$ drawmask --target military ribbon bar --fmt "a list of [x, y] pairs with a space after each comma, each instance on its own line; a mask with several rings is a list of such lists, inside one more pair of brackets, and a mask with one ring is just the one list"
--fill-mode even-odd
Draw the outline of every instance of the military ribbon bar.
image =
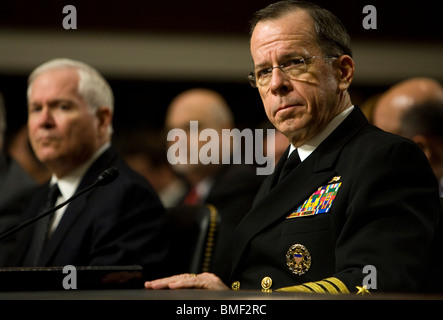
[[299, 207], [287, 217], [287, 219], [304, 216], [314, 215], [316, 214], [327, 213], [330, 209], [340, 187], [342, 183], [335, 183], [322, 186], [315, 192]]

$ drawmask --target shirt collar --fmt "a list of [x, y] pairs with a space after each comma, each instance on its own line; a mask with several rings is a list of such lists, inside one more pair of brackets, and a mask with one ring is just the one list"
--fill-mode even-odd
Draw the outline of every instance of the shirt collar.
[[[303, 161], [327, 138], [345, 119], [351, 112], [354, 108], [353, 104], [352, 106], [348, 108], [339, 114], [335, 117], [330, 122], [320, 133], [303, 145], [298, 148], [297, 149], [301, 161]], [[288, 157], [292, 152], [296, 149], [291, 143]]]
[[206, 177], [206, 178], [199, 182], [195, 187], [196, 192], [200, 199], [206, 199], [207, 195], [208, 195], [211, 188], [214, 182], [214, 179], [211, 177]]
[[94, 155], [70, 173], [59, 179], [53, 174], [51, 180], [50, 185], [57, 183], [60, 190], [61, 196], [66, 200], [73, 196], [75, 192], [78, 187], [83, 176], [92, 164], [103, 152], [110, 147], [110, 142], [107, 142], [93, 154]]

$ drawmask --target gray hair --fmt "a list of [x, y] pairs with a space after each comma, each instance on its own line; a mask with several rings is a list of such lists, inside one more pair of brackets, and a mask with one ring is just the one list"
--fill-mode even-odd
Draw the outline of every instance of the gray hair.
[[[29, 102], [33, 81], [40, 75], [48, 71], [56, 69], [72, 68], [77, 70], [79, 76], [78, 93], [84, 100], [92, 114], [101, 107], [108, 107], [113, 114], [114, 108], [114, 98], [112, 90], [109, 84], [103, 76], [95, 69], [87, 64], [82, 62], [64, 58], [57, 58], [44, 63], [33, 70], [28, 79], [28, 84], [27, 97]], [[110, 127], [110, 132], [112, 132], [112, 123]]]
[[307, 12], [313, 18], [317, 38], [317, 42], [324, 54], [337, 56], [346, 55], [352, 56], [351, 40], [349, 35], [341, 20], [329, 11], [313, 3], [305, 1], [300, 1], [287, 0], [274, 3], [256, 12], [250, 22], [250, 37], [256, 26], [260, 21], [277, 19], [288, 13], [299, 9]]

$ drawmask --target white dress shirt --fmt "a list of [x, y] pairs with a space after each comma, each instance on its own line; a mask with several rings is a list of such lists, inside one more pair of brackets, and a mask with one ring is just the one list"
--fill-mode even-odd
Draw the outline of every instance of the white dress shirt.
[[[110, 143], [108, 142], [95, 152], [92, 157], [85, 162], [73, 171], [63, 177], [59, 179], [53, 174], [51, 180], [50, 185], [57, 183], [61, 194], [56, 201], [56, 205], [57, 205], [67, 200], [73, 196], [78, 187], [83, 176], [95, 160], [104, 152], [110, 147]], [[67, 207], [66, 205], [55, 212], [53, 216], [49, 232], [50, 237], [54, 231], [57, 227]]]
[[[303, 161], [327, 138], [346, 118], [351, 112], [354, 108], [354, 106], [351, 106], [336, 116], [319, 134], [305, 144], [297, 148], [298, 153], [301, 161]], [[288, 156], [296, 149], [291, 143], [289, 152]]]

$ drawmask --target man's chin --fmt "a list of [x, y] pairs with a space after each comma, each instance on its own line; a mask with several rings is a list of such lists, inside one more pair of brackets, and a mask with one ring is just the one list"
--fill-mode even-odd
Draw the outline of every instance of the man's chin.
[[51, 166], [51, 164], [57, 163], [59, 160], [59, 155], [53, 153], [45, 152], [39, 152], [41, 153], [36, 153], [36, 156], [39, 161], [43, 164], [47, 166]]

